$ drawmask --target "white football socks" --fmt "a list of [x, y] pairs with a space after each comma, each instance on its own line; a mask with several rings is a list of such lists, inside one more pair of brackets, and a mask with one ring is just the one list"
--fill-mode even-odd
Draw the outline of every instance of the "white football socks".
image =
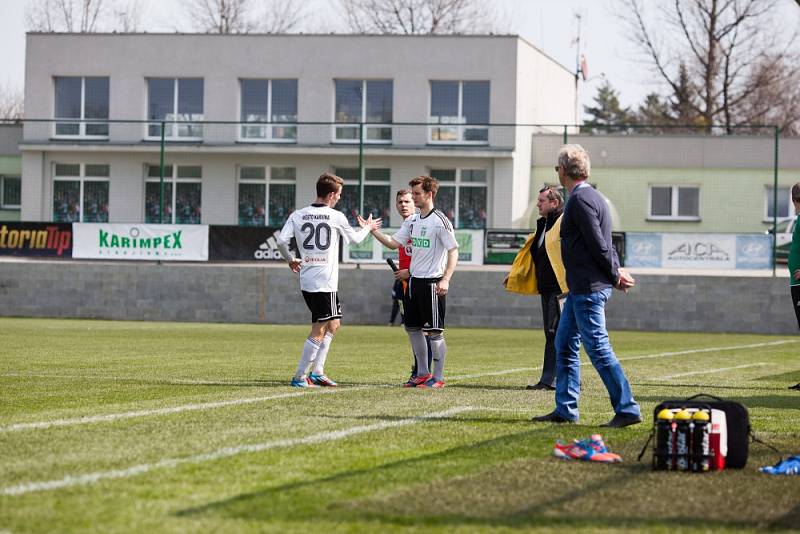
[[305, 378], [307, 370], [315, 359], [320, 348], [320, 343], [309, 337], [305, 342], [302, 353], [294, 378], [296, 380], [301, 380]]
[[312, 373], [316, 375], [324, 375], [324, 366], [330, 346], [335, 336], [329, 332], [324, 336], [314, 361], [313, 369]]

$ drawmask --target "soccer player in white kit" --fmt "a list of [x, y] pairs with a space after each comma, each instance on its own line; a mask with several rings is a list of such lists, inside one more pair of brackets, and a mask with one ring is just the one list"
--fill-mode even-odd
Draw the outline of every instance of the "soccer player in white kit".
[[[410, 238], [412, 249], [408, 297], [404, 305], [406, 330], [417, 361], [417, 375], [407, 383], [407, 387], [430, 388], [444, 388], [444, 366], [447, 349], [443, 333], [445, 325], [446, 299], [450, 281], [458, 261], [458, 245], [454, 235], [452, 224], [442, 212], [434, 208], [434, 200], [439, 187], [438, 181], [428, 176], [420, 176], [410, 181], [413, 202], [420, 211], [406, 219], [399, 230], [391, 237], [379, 232], [379, 226], [372, 231], [373, 236], [388, 248], [397, 249], [406, 244]], [[428, 333], [434, 366], [433, 373], [429, 370], [427, 358], [427, 347], [423, 331]], [[360, 218], [359, 223], [369, 223]]]
[[[336, 387], [336, 383], [324, 374], [324, 364], [331, 344], [340, 325], [341, 305], [338, 296], [338, 260], [340, 236], [348, 242], [361, 243], [372, 230], [380, 229], [380, 219], [373, 220], [371, 215], [366, 221], [359, 216], [360, 230], [353, 230], [343, 212], [333, 209], [341, 197], [343, 181], [340, 177], [324, 172], [319, 178], [316, 185], [317, 198], [313, 204], [292, 213], [277, 238], [280, 252], [293, 272], [300, 272], [300, 285], [303, 296], [312, 314], [312, 325], [311, 332], [304, 345], [301, 357], [291, 385], [295, 387]], [[296, 240], [302, 258], [295, 258], [287, 246], [293, 236]], [[312, 373], [307, 376], [308, 369], [313, 365]]]

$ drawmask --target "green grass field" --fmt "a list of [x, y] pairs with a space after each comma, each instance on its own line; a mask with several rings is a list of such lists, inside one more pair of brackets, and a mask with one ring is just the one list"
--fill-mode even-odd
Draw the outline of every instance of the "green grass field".
[[0, 532], [392, 532], [396, 531], [459, 532], [540, 530], [741, 531], [797, 529], [800, 524], [800, 477], [775, 477], [758, 473], [757, 467], [775, 463], [777, 454], [753, 444], [747, 469], [706, 474], [655, 472], [635, 459], [651, 428], [653, 407], [661, 400], [707, 392], [746, 404], [756, 434], [785, 453], [800, 453], [800, 394], [786, 387], [800, 381], [800, 337], [780, 336], [612, 332], [612, 340], [647, 419], [643, 425], [602, 432], [610, 448], [624, 457], [623, 464], [601, 465], [561, 461], [550, 456], [555, 439], [585, 438], [613, 415], [604, 389], [591, 365], [583, 366], [582, 421], [577, 425], [532, 424], [528, 419], [553, 408], [553, 393], [523, 390], [540, 365], [544, 339], [540, 331], [485, 329], [448, 329], [447, 387], [442, 390], [418, 390], [396, 387], [407, 375], [411, 358], [402, 328], [343, 326], [331, 350], [326, 371], [342, 387], [302, 392], [288, 387], [308, 326], [279, 326], [0, 319]]

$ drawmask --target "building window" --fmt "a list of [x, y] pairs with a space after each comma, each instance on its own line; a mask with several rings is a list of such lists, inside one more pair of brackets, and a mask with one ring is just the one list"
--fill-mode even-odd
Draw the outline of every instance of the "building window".
[[338, 142], [346, 142], [359, 143], [359, 123], [363, 123], [363, 143], [392, 143], [392, 129], [390, 125], [393, 120], [393, 80], [335, 80], [335, 123], [347, 123], [347, 125], [335, 125], [334, 140]]
[[53, 221], [65, 223], [81, 222], [88, 223], [103, 223], [109, 221], [109, 188], [110, 166], [106, 164], [58, 164], [54, 165], [53, 198]]
[[239, 168], [238, 209], [238, 225], [243, 226], [266, 226], [278, 228], [283, 226], [291, 213], [295, 210], [296, 202], [296, 169], [292, 167], [261, 167], [243, 166]]
[[161, 138], [161, 121], [165, 121], [165, 139], [196, 140], [203, 139], [203, 125], [191, 121], [202, 121], [204, 117], [203, 112], [203, 103], [204, 97], [203, 79], [199, 78], [151, 78], [147, 80], [148, 86], [148, 121], [160, 121], [155, 123], [148, 124], [147, 137], [152, 138]]
[[[107, 138], [109, 134], [109, 129], [107, 121], [109, 117], [109, 77], [55, 77], [55, 137], [74, 137]], [[77, 122], [69, 122], [64, 119], [77, 119]]]
[[0, 208], [5, 209], [19, 209], [21, 205], [21, 181], [20, 177], [4, 176], [0, 176]]
[[451, 143], [488, 144], [488, 125], [490, 118], [489, 107], [490, 81], [430, 81], [431, 94], [429, 123], [442, 126], [430, 126], [429, 131], [429, 138], [431, 143]]
[[[362, 217], [367, 218], [371, 215], [375, 218], [382, 218], [384, 227], [390, 227], [393, 202], [391, 200], [391, 170], [387, 168], [365, 168], [364, 173], [364, 200]], [[352, 168], [337, 167], [332, 171], [345, 181], [340, 200], [336, 208], [344, 213], [352, 226], [357, 227], [356, 215], [359, 214], [359, 171], [358, 167]]]
[[296, 142], [297, 136], [297, 126], [290, 123], [297, 122], [297, 80], [242, 79], [240, 83], [241, 89], [241, 121], [259, 123], [254, 125], [241, 125], [240, 137], [242, 141], [249, 141]]
[[455, 228], [462, 229], [486, 229], [488, 199], [487, 194], [488, 189], [487, 178], [487, 171], [483, 169], [430, 169], [430, 175], [439, 181], [440, 186], [434, 202], [436, 208], [440, 210], [452, 221]]
[[[792, 207], [791, 196], [791, 188], [779, 186], [777, 191], [778, 195], [777, 200], [777, 218], [778, 220], [790, 217], [793, 215], [791, 208]], [[765, 212], [764, 221], [772, 221], [776, 215], [775, 202], [775, 188], [771, 186], [766, 186], [765, 191]]]
[[695, 221], [700, 220], [699, 213], [699, 186], [666, 186], [650, 186], [650, 203], [648, 220], [676, 220]]
[[201, 216], [202, 170], [201, 166], [187, 165], [179, 166], [165, 165], [164, 174], [163, 218], [160, 218], [161, 201], [160, 166], [155, 164], [146, 166], [145, 200], [145, 222], [155, 224], [161, 223], [168, 224], [201, 224]]

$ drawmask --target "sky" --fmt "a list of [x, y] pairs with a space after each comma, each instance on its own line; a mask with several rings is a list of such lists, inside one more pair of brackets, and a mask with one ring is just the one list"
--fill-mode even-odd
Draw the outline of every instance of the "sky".
[[[605, 77], [618, 92], [622, 105], [636, 107], [648, 93], [663, 91], [663, 87], [654, 75], [641, 60], [641, 56], [627, 38], [623, 25], [614, 12], [615, 0], [485, 0], [494, 6], [502, 33], [518, 34], [550, 57], [571, 70], [575, 68], [576, 56], [575, 38], [579, 32], [577, 14], [581, 15], [581, 52], [586, 56], [589, 69], [589, 78], [579, 86], [581, 104], [589, 105]], [[24, 83], [25, 8], [37, 0], [0, 0], [0, 89], [22, 91]], [[140, 0], [143, 7], [142, 27], [148, 31], [189, 31], [181, 16], [181, 0]], [[324, 26], [327, 31], [345, 26], [343, 20], [332, 6], [337, 0], [296, 0], [304, 3], [309, 16], [304, 30], [311, 32], [319, 31]], [[789, 30], [800, 27], [800, 10], [794, 0], [776, 0], [781, 22]], [[652, 3], [658, 0], [643, 0]]]

